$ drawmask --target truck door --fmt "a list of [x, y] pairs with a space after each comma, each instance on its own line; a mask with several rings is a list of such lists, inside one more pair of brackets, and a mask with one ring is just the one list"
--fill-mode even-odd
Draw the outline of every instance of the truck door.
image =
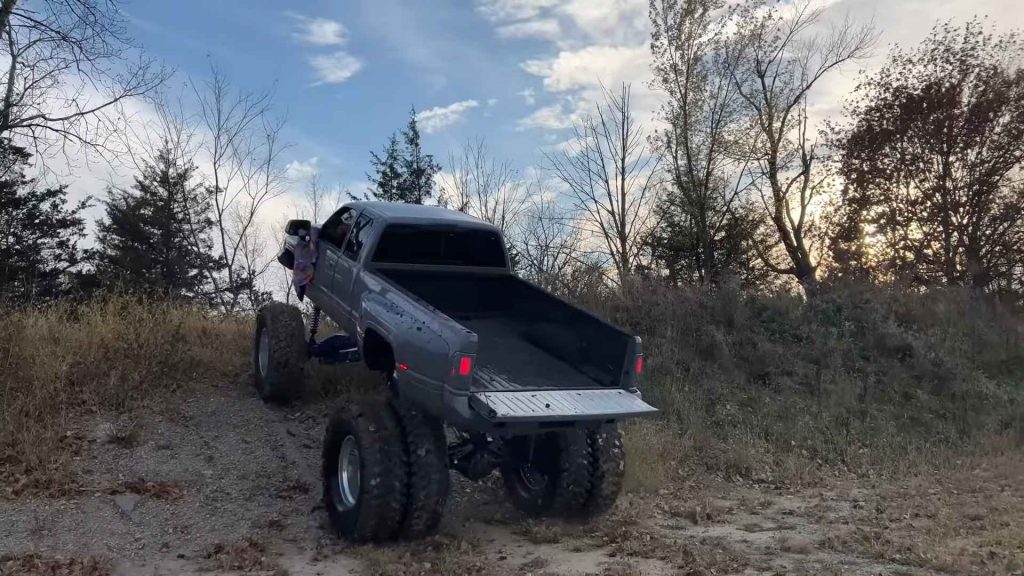
[[333, 318], [340, 320], [346, 316], [346, 309], [336, 289], [335, 276], [339, 262], [342, 258], [342, 249], [356, 219], [358, 213], [350, 207], [343, 207], [332, 215], [322, 227], [319, 238], [318, 259], [313, 283], [320, 291], [322, 296], [319, 300], [327, 313]]
[[359, 304], [353, 297], [353, 286], [363, 253], [373, 225], [373, 220], [367, 213], [361, 213], [355, 223], [335, 266], [333, 290], [336, 295], [341, 301], [345, 313], [351, 322], [351, 326], [346, 326], [346, 329], [354, 329], [358, 322]]

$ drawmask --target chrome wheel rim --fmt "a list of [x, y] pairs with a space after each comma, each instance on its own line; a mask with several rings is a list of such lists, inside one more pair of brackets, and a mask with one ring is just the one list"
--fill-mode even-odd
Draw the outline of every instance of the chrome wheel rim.
[[265, 376], [267, 373], [269, 362], [269, 350], [270, 346], [269, 339], [269, 332], [266, 327], [261, 329], [259, 338], [258, 351], [258, 363], [260, 374]]
[[347, 510], [352, 508], [357, 504], [360, 487], [360, 474], [359, 451], [356, 440], [352, 435], [348, 435], [343, 441], [340, 449], [337, 474], [338, 490], [340, 497], [340, 501], [336, 503], [341, 510]]

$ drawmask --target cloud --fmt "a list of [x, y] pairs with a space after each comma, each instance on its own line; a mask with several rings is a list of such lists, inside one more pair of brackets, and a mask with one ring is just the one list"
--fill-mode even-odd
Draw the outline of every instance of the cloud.
[[324, 54], [311, 56], [308, 61], [314, 72], [316, 79], [316, 84], [335, 84], [345, 82], [363, 67], [362, 61], [342, 50], [328, 54]]
[[639, 84], [647, 80], [650, 76], [649, 66], [651, 57], [647, 45], [636, 46], [591, 46], [575, 51], [561, 51], [554, 58], [525, 61], [522, 66], [527, 72], [542, 77], [545, 89], [554, 92], [563, 92], [604, 84], [609, 85], [625, 82]]
[[295, 160], [288, 163], [285, 167], [285, 176], [293, 182], [306, 180], [316, 175], [319, 171], [317, 157], [312, 157], [303, 161]]
[[532, 88], [528, 87], [521, 91], [516, 94], [523, 97], [526, 104], [531, 105], [535, 104], [536, 98], [536, 91]]
[[583, 112], [578, 106], [573, 106], [573, 102], [568, 99], [564, 99], [554, 104], [539, 108], [525, 118], [520, 119], [517, 123], [517, 130], [523, 130], [531, 128], [538, 128], [552, 130], [563, 130], [571, 127], [574, 121], [581, 118]]
[[293, 33], [293, 37], [305, 43], [320, 46], [341, 46], [347, 41], [347, 30], [340, 22], [320, 17], [311, 18], [297, 14], [290, 14], [297, 22], [297, 30]]
[[550, 18], [544, 18], [515, 22], [500, 26], [495, 30], [500, 38], [513, 39], [538, 38], [552, 40], [558, 39], [562, 34], [561, 27], [556, 19]]
[[442, 107], [440, 106], [421, 111], [416, 116], [417, 121], [424, 132], [429, 133], [437, 132], [457, 123], [462, 120], [464, 114], [471, 109], [479, 106], [478, 100], [464, 100]]
[[553, 7], [558, 5], [561, 0], [481, 0], [478, 4], [478, 11], [486, 18], [492, 22], [497, 22], [532, 18]]

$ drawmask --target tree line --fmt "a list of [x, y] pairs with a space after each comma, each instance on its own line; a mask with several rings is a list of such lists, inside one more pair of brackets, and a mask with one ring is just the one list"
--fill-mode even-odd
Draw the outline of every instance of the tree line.
[[[653, 87], [665, 96], [653, 125], [638, 118], [630, 85], [604, 89], [602, 99], [575, 121], [569, 140], [544, 152], [543, 166], [524, 175], [494, 155], [482, 138], [448, 152], [446, 169], [423, 148], [414, 108], [406, 126], [370, 156], [369, 190], [360, 194], [326, 192], [314, 174], [306, 194], [314, 215], [326, 216], [344, 197], [442, 205], [491, 222], [506, 234], [515, 271], [548, 288], [569, 292], [597, 285], [612, 286], [634, 275], [711, 288], [732, 282], [754, 290], [799, 285], [811, 293], [824, 283], [851, 279], [916, 287], [955, 284], [1020, 299], [1024, 291], [1024, 44], [1017, 32], [997, 34], [984, 20], [938, 24], [918, 46], [892, 48], [878, 72], [861, 75], [839, 116], [816, 124], [808, 108], [824, 78], [871, 55], [879, 35], [873, 25], [835, 16], [810, 0], [781, 5], [769, 0], [650, 0]], [[140, 130], [118, 111], [127, 99], [156, 94], [168, 74], [136, 53], [114, 2], [95, 0], [41, 2], [42, 11], [22, 11], [18, 1], [6, 0], [0, 8], [0, 30], [10, 61], [0, 112], [0, 298], [9, 301], [40, 301], [107, 288], [197, 300], [227, 312], [251, 308], [272, 297], [265, 276], [273, 261], [277, 231], [260, 230], [262, 213], [288, 188], [282, 163], [281, 121], [271, 115], [273, 93], [237, 91], [215, 67], [176, 99], [160, 95], [155, 123]], [[132, 186], [108, 188], [105, 199], [70, 203], [67, 186], [44, 186], [29, 175], [39, 162], [72, 145], [130, 160], [136, 174]], [[78, 57], [87, 80], [105, 88], [98, 99], [74, 102], [83, 77], [68, 73]], [[105, 209], [90, 243], [84, 211], [97, 202]], [[63, 113], [46, 107], [54, 99], [70, 103]], [[129, 73], [108, 74], [114, 62]]]

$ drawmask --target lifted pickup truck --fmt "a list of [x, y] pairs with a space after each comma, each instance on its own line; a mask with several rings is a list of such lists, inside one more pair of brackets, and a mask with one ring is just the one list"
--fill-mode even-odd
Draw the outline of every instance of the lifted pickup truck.
[[[499, 469], [514, 507], [530, 514], [593, 518], [612, 507], [623, 482], [624, 456], [617, 420], [657, 412], [641, 400], [637, 385], [644, 366], [640, 340], [513, 275], [502, 236], [497, 228], [461, 213], [428, 206], [354, 201], [342, 207], [319, 228], [304, 220], [289, 221], [280, 262], [295, 272], [296, 294], [314, 303], [308, 336], [298, 308], [274, 302], [259, 310], [254, 341], [255, 386], [266, 400], [286, 401], [301, 392], [303, 367], [309, 356], [330, 362], [364, 362], [369, 369], [382, 373], [385, 401], [344, 404], [329, 419], [323, 450], [323, 496], [332, 524], [342, 536], [359, 541], [421, 537], [437, 528], [447, 496], [449, 467], [476, 481]], [[345, 332], [317, 341], [320, 313], [325, 313]]]

